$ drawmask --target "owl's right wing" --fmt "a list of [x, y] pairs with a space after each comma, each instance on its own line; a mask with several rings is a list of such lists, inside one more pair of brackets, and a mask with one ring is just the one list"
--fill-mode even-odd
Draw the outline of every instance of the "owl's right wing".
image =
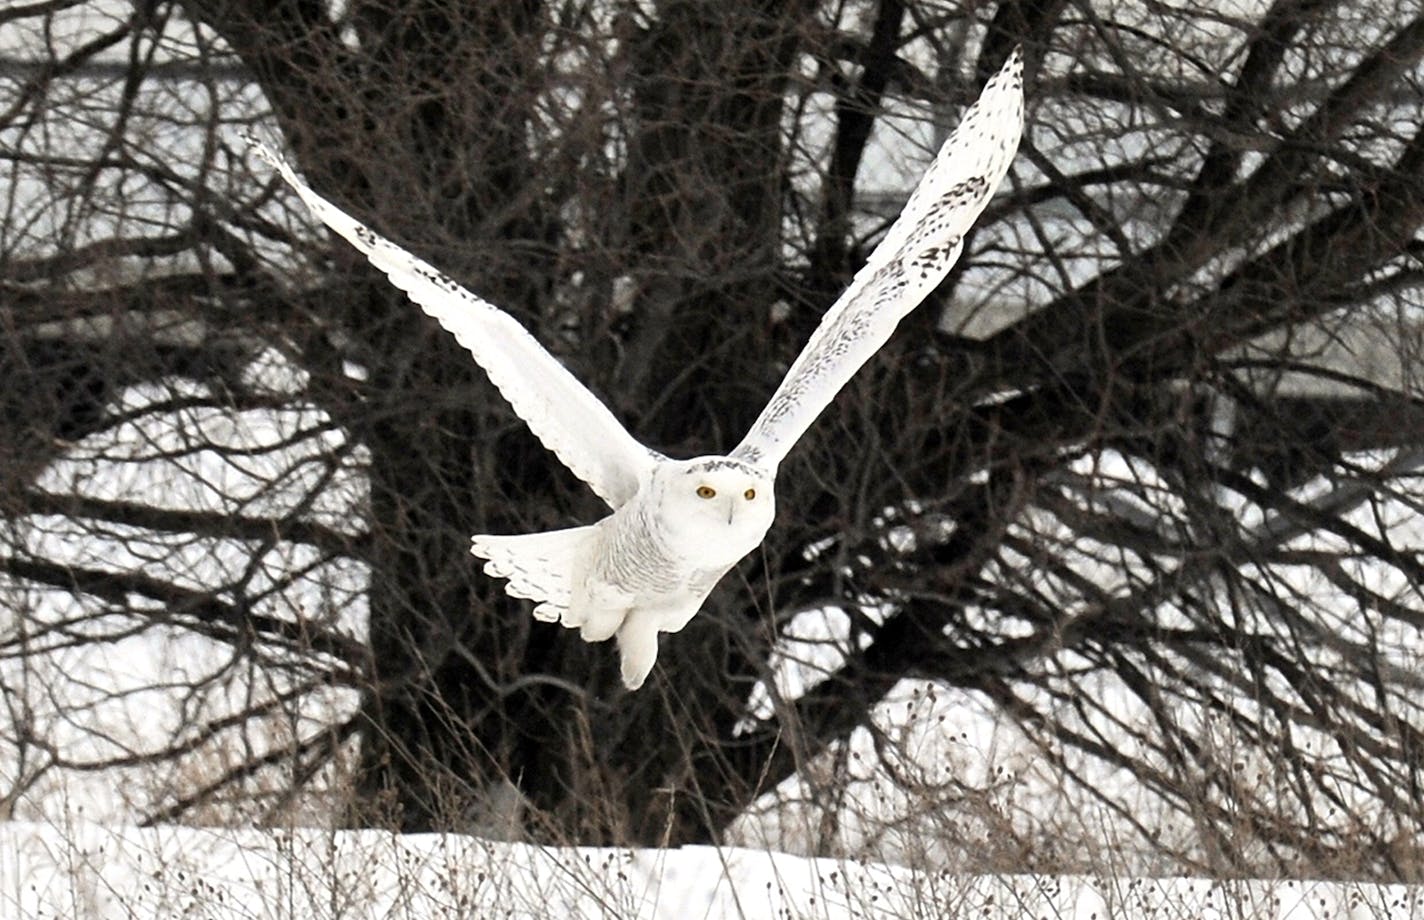
[[291, 185], [314, 215], [357, 248], [403, 292], [465, 347], [527, 426], [559, 460], [613, 508], [623, 505], [637, 490], [639, 482], [662, 457], [634, 439], [603, 404], [510, 315], [472, 293], [424, 261], [367, 228], [306, 185], [284, 159], [249, 134], [244, 139]]
[[964, 236], [995, 192], [1016, 153], [1023, 127], [1022, 52], [1017, 48], [942, 146], [900, 214], [836, 303], [829, 309], [746, 437], [731, 455], [772, 472], [819, 415], [855, 373], [887, 341], [900, 320], [912, 310], [942, 281], [959, 257]]

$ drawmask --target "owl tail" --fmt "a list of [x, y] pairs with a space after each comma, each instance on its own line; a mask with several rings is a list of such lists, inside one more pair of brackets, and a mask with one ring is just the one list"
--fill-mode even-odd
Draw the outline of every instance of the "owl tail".
[[582, 568], [586, 554], [591, 549], [596, 527], [591, 525], [581, 527], [530, 534], [497, 536], [477, 535], [472, 537], [471, 553], [487, 561], [484, 567], [485, 574], [508, 580], [504, 590], [511, 596], [538, 601], [533, 613], [536, 619], [547, 622], [557, 622], [569, 607], [576, 571]]

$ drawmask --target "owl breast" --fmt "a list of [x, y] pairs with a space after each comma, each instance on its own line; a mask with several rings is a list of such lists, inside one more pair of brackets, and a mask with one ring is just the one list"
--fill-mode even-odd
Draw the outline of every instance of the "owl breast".
[[591, 576], [597, 582], [619, 588], [631, 595], [641, 597], [673, 594], [686, 585], [687, 562], [674, 554], [664, 538], [662, 530], [643, 504], [635, 500], [601, 521], [598, 550], [594, 555]]
[[610, 587], [629, 596], [633, 606], [700, 603], [730, 567], [760, 541], [761, 533], [749, 537], [739, 531], [746, 529], [702, 525], [689, 527], [687, 522], [667, 514], [654, 503], [634, 500], [600, 522], [597, 548], [591, 560], [588, 578], [593, 585]]

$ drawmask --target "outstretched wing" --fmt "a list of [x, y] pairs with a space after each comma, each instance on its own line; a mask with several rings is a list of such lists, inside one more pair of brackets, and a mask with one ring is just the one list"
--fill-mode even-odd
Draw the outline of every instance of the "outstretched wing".
[[661, 457], [635, 440], [619, 423], [609, 410], [510, 315], [475, 295], [427, 263], [370, 230], [307, 186], [282, 157], [248, 134], [243, 137], [294, 188], [315, 216], [361, 251], [375, 267], [467, 348], [511, 406], [549, 451], [615, 509], [634, 495], [640, 480]]
[[855, 372], [888, 340], [896, 325], [942, 281], [961, 253], [963, 236], [991, 199], [1016, 152], [1023, 126], [1022, 51], [1016, 49], [947, 139], [901, 213], [844, 292], [822, 320], [772, 398], [732, 456], [773, 472], [789, 451]]

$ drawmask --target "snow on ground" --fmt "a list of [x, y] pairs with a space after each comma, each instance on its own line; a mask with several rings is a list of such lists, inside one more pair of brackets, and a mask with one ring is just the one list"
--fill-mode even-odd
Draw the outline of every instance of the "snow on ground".
[[1066, 876], [964, 876], [857, 862], [806, 858], [738, 848], [688, 847], [670, 850], [552, 848], [460, 836], [398, 835], [377, 831], [251, 830], [168, 827], [112, 827], [75, 821], [68, 824], [0, 823], [0, 918], [242, 918], [627, 918], [902, 918], [1160, 918], [1424, 918], [1424, 887], [1288, 880], [1244, 881]]

